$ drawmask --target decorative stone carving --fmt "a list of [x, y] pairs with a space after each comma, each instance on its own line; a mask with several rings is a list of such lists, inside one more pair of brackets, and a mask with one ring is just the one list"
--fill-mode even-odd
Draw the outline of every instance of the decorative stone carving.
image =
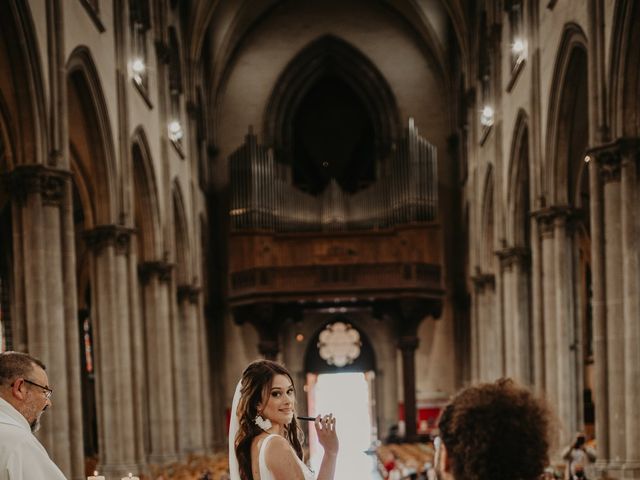
[[174, 265], [165, 261], [146, 261], [148, 262], [143, 262], [138, 265], [138, 273], [142, 282], [146, 284], [153, 276], [157, 276], [160, 282], [167, 282], [171, 280], [171, 275]]
[[131, 236], [135, 230], [119, 225], [105, 225], [97, 226], [83, 233], [88, 246], [97, 253], [107, 246], [114, 246], [117, 255], [125, 255], [129, 253]]
[[476, 271], [475, 275], [471, 276], [472, 283], [473, 282], [476, 293], [483, 293], [484, 289], [488, 287], [495, 290], [495, 275], [492, 273], [482, 272], [480, 268], [476, 266]]
[[38, 164], [32, 164], [30, 165], [21, 165], [17, 166], [5, 177], [8, 184], [9, 190], [14, 199], [21, 204], [25, 202], [28, 195], [37, 193], [41, 194], [43, 204], [48, 205], [60, 206], [65, 198], [66, 188], [72, 174], [70, 171], [45, 166]]
[[197, 304], [201, 289], [194, 285], [185, 284], [177, 286], [177, 292], [178, 300], [181, 304], [184, 301], [188, 301], [192, 304]]
[[525, 247], [507, 247], [496, 252], [500, 262], [502, 269], [509, 269], [514, 265], [518, 265], [522, 267], [529, 267], [531, 253], [529, 248]]
[[640, 139], [631, 137], [623, 137], [612, 142], [588, 149], [587, 153], [595, 162], [600, 171], [603, 183], [614, 182], [619, 182], [621, 178], [621, 168], [626, 162], [635, 161], [635, 156], [640, 150]]
[[575, 209], [569, 206], [564, 206], [554, 206], [542, 208], [536, 211], [531, 214], [536, 220], [538, 223], [540, 238], [553, 238], [555, 226], [558, 220], [563, 221], [571, 220], [576, 213]]

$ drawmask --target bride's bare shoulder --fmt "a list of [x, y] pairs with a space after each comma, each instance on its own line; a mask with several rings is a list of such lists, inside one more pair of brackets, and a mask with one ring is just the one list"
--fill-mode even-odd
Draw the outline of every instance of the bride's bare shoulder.
[[266, 465], [273, 475], [275, 480], [285, 479], [300, 480], [304, 480], [304, 476], [296, 457], [295, 453], [290, 444], [286, 439], [279, 435], [277, 435], [270, 440], [266, 447], [265, 454]]

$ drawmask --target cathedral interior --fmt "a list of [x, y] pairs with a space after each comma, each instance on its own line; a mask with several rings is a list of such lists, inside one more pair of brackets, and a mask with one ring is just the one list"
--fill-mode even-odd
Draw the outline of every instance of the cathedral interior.
[[[223, 478], [230, 406], [236, 383], [246, 365], [258, 358], [276, 359], [293, 372], [298, 412], [316, 414], [334, 408], [346, 434], [362, 424], [360, 437], [342, 441], [337, 480], [386, 477], [384, 454], [419, 471], [441, 408], [459, 388], [508, 376], [545, 397], [556, 416], [552, 462], [562, 463], [559, 451], [583, 430], [598, 452], [589, 478], [640, 478], [640, 1], [624, 0], [2, 0], [0, 12], [0, 349], [28, 352], [44, 361], [55, 396], [38, 438], [69, 479], [84, 479], [95, 470], [112, 479], [132, 472], [143, 478]], [[209, 458], [213, 476], [170, 476], [195, 459]], [[306, 431], [311, 462], [318, 447], [312, 432]], [[385, 445], [390, 433], [402, 437], [401, 447]]]

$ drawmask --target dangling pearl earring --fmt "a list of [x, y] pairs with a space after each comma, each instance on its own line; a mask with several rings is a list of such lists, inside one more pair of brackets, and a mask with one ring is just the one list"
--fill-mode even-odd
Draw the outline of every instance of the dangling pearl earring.
[[259, 414], [254, 418], [254, 423], [260, 428], [265, 431], [267, 431], [272, 427], [272, 423], [269, 419], [265, 419]]

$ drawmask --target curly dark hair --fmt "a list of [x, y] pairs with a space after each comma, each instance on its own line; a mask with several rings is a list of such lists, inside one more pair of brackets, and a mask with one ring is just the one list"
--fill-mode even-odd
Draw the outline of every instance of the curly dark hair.
[[545, 402], [532, 394], [529, 390], [518, 386], [510, 379], [501, 379], [493, 383], [482, 384], [461, 390], [442, 411], [439, 421], [439, 427], [441, 439], [446, 448], [453, 475], [457, 480], [533, 480], [539, 478], [548, 462], [548, 452], [550, 444], [550, 412]]
[[[234, 441], [240, 472], [241, 480], [253, 480], [251, 465], [251, 447], [253, 439], [264, 431], [255, 424], [254, 420], [258, 414], [258, 404], [262, 403], [266, 405], [275, 375], [285, 375], [294, 383], [290, 373], [286, 368], [278, 363], [267, 360], [258, 360], [248, 365], [241, 376], [241, 396], [237, 409], [239, 428]], [[299, 458], [304, 461], [301, 443], [302, 431], [299, 427], [294, 414], [292, 422], [286, 428], [286, 436]]]

